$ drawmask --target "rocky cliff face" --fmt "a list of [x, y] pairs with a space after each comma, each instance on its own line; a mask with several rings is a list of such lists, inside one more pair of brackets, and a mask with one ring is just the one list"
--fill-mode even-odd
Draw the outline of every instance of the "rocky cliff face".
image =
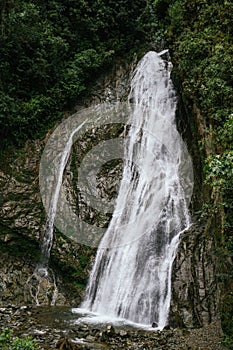
[[[214, 321], [219, 318], [220, 291], [218, 277], [218, 260], [216, 252], [217, 248], [217, 242], [216, 238], [218, 230], [218, 225], [217, 221], [221, 220], [218, 213], [212, 217], [206, 216], [205, 206], [211, 195], [203, 180], [203, 167], [202, 162], [204, 153], [208, 154], [209, 150], [201, 148], [199, 145], [204, 143], [203, 139], [205, 136], [205, 122], [201, 116], [200, 112], [192, 101], [183, 101], [182, 92], [179, 95], [177, 114], [177, 126], [179, 131], [182, 135], [193, 161], [194, 181], [194, 188], [190, 210], [192, 217], [192, 225], [190, 229], [184, 233], [179, 246], [178, 252], [173, 265], [172, 286], [172, 295], [170, 315], [170, 324], [188, 327], [201, 327]], [[178, 91], [181, 84], [178, 81], [177, 86]], [[206, 142], [207, 145], [212, 143]]]
[[[52, 271], [48, 278], [34, 274], [35, 268], [40, 258], [40, 240], [43, 235], [45, 222], [45, 212], [41, 201], [39, 187], [39, 168], [42, 151], [52, 131], [52, 129], [43, 140], [28, 141], [24, 148], [20, 150], [6, 153], [1, 165], [0, 180], [1, 193], [0, 226], [0, 305], [15, 304], [19, 305], [39, 303], [47, 305], [55, 303], [56, 298], [56, 305], [78, 305], [82, 299], [91, 264], [94, 258], [95, 249], [77, 243], [56, 230], [50, 265], [56, 277], [55, 280]], [[215, 244], [210, 225], [204, 224], [196, 213], [193, 217], [194, 224], [190, 230], [183, 235], [173, 269], [172, 298], [170, 318], [170, 325], [192, 327], [205, 325], [216, 318], [218, 310], [218, 291], [216, 279], [216, 270]], [[86, 152], [91, 146], [92, 139], [103, 140], [103, 134], [119, 137], [123, 136], [123, 128], [113, 126], [102, 130], [94, 129], [87, 139], [80, 140], [74, 147], [67, 168], [65, 182], [68, 189], [68, 194], [78, 214], [90, 222], [97, 222], [105, 228], [111, 216], [100, 216], [84, 203], [77, 189], [76, 182], [76, 173], [80, 157], [84, 156]], [[88, 100], [83, 101], [75, 108], [79, 111], [88, 106], [104, 102], [124, 101], [128, 94], [131, 66], [118, 62], [111, 72], [104, 74], [92, 88]], [[194, 114], [188, 117], [181, 106], [177, 115], [179, 128], [187, 142], [194, 161], [195, 177], [194, 199], [191, 205], [193, 214], [200, 210], [203, 200], [200, 188], [202, 181], [200, 176], [201, 168], [198, 147], [198, 136], [200, 129]], [[115, 196], [121, 173], [121, 163], [110, 164], [98, 174], [98, 189], [101, 197]]]
[[[50, 130], [44, 139], [27, 142], [22, 150], [10, 150], [4, 154], [1, 160], [0, 182], [1, 194], [0, 201], [1, 205], [0, 212], [0, 305], [16, 304], [21, 305], [33, 303], [50, 305], [55, 297], [57, 305], [78, 305], [82, 298], [89, 273], [90, 265], [94, 257], [95, 249], [77, 243], [56, 230], [52, 251], [50, 265], [56, 276], [56, 286], [53, 273], [47, 278], [35, 274], [35, 269], [40, 259], [40, 241], [44, 234], [46, 215], [41, 199], [39, 183], [39, 171], [41, 156], [45, 145], [53, 130]], [[122, 128], [110, 127], [106, 126], [101, 130], [94, 128], [91, 133], [74, 144], [72, 155], [69, 160], [64, 181], [67, 188], [67, 194], [80, 216], [91, 223], [95, 221], [105, 228], [111, 217], [104, 215], [99, 215], [81, 199], [76, 186], [76, 172], [79, 165], [79, 161], [92, 146], [93, 140], [97, 143], [106, 137], [109, 132], [112, 136], [122, 134]], [[76, 106], [77, 113], [87, 107], [96, 105], [104, 102], [111, 103], [126, 100], [129, 90], [129, 77], [132, 69], [125, 63], [118, 61], [109, 72], [103, 74], [90, 89], [89, 97]], [[98, 189], [102, 197], [114, 196], [120, 176], [122, 167], [119, 162], [117, 166], [113, 165], [109, 166], [98, 175]], [[70, 114], [68, 112], [64, 119]]]
[[170, 321], [171, 325], [191, 327], [200, 327], [210, 323], [218, 318], [218, 310], [219, 296], [216, 278], [216, 272], [217, 260], [215, 255], [214, 240], [206, 231], [204, 225], [194, 223], [191, 229], [186, 232], [182, 238], [176, 258], [173, 266], [172, 293], [172, 299], [170, 317]]

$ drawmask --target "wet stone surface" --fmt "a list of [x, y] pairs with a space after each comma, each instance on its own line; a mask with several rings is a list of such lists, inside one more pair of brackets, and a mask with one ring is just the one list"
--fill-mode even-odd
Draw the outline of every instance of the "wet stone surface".
[[1, 330], [7, 327], [12, 329], [14, 336], [31, 336], [36, 339], [39, 344], [40, 348], [45, 350], [50, 349], [101, 349], [152, 350], [156, 349], [177, 350], [224, 350], [225, 348], [221, 345], [222, 337], [222, 333], [218, 323], [216, 322], [204, 328], [196, 329], [167, 329], [163, 331], [148, 331], [130, 328], [125, 326], [118, 327], [108, 324], [94, 324], [90, 325], [78, 322], [79, 316], [71, 311], [69, 307], [39, 307], [25, 306], [21, 307], [13, 306], [7, 306], [5, 307], [0, 307], [0, 328]]

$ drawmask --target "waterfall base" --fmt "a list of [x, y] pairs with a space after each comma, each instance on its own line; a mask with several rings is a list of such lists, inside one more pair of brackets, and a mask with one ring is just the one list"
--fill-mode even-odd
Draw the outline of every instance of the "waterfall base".
[[95, 326], [96, 325], [100, 327], [101, 326], [111, 325], [118, 328], [123, 327], [129, 329], [139, 329], [143, 330], [152, 331], [162, 330], [162, 328], [158, 327], [155, 323], [150, 325], [146, 324], [142, 324], [130, 321], [131, 320], [117, 317], [112, 317], [92, 312], [86, 309], [80, 308], [73, 308], [71, 313], [77, 314], [80, 316], [79, 317], [75, 324], [87, 324], [91, 326]]
[[161, 332], [160, 331], [154, 332], [124, 326], [114, 327], [109, 324], [97, 325], [77, 324], [78, 315], [72, 312], [70, 308], [58, 307], [14, 307], [0, 308], [0, 313], [1, 325], [5, 328], [10, 324], [14, 334], [18, 336], [31, 336], [37, 340], [44, 350], [59, 349], [65, 342], [70, 344], [74, 350], [85, 348], [85, 350], [94, 349], [103, 350], [107, 348], [114, 350], [125, 349], [123, 350], [140, 349], [153, 349], [186, 350], [202, 349], [215, 350], [222, 350], [226, 349], [222, 345], [223, 336], [219, 322], [215, 322], [203, 328], [187, 330], [188, 329], [167, 329]]

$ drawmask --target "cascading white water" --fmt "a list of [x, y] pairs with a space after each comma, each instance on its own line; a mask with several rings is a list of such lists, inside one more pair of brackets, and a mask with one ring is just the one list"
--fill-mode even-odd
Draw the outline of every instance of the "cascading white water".
[[129, 101], [134, 103], [134, 110], [130, 118], [130, 128], [125, 147], [125, 157], [123, 175], [112, 220], [99, 246], [82, 307], [91, 311], [112, 317], [118, 317], [127, 319], [137, 323], [150, 325], [154, 322], [158, 324], [158, 328], [163, 328], [167, 323], [171, 294], [171, 270], [179, 240], [180, 233], [188, 227], [190, 222], [186, 200], [180, 174], [180, 168], [182, 160], [182, 141], [175, 124], [176, 97], [170, 77], [170, 64], [163, 61], [159, 54], [152, 52], [148, 52], [139, 63], [136, 69], [132, 80]]
[[53, 237], [54, 223], [56, 215], [59, 196], [62, 184], [63, 175], [71, 150], [73, 143], [73, 138], [77, 132], [81, 129], [84, 124], [84, 122], [73, 130], [66, 143], [63, 151], [61, 154], [61, 158], [57, 174], [57, 179], [55, 189], [52, 195], [49, 206], [48, 214], [46, 222], [44, 236], [42, 240], [41, 247], [41, 255], [42, 253], [41, 261], [42, 259], [39, 269], [46, 269], [50, 257], [50, 253], [53, 241]]

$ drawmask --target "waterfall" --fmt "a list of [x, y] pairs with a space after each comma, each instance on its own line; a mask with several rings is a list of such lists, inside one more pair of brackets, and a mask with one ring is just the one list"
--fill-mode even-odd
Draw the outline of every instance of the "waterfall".
[[64, 148], [60, 156], [60, 161], [59, 166], [55, 167], [57, 171], [56, 181], [54, 181], [55, 187], [50, 200], [48, 208], [48, 213], [46, 222], [44, 235], [41, 244], [41, 262], [38, 268], [39, 272], [46, 273], [47, 267], [49, 261], [53, 240], [53, 236], [54, 224], [57, 211], [59, 197], [61, 189], [64, 171], [68, 161], [73, 143], [73, 139], [75, 135], [83, 126], [85, 122], [83, 122], [76, 128], [72, 131], [71, 135], [69, 135]]
[[130, 118], [130, 126], [125, 144], [123, 177], [121, 182], [113, 216], [108, 228], [100, 243], [87, 288], [86, 296], [81, 308], [100, 314], [115, 318], [123, 318], [138, 323], [148, 325], [155, 323], [161, 329], [167, 324], [171, 295], [171, 278], [172, 264], [175, 257], [180, 235], [190, 225], [184, 182], [182, 175], [183, 144], [175, 123], [176, 97], [170, 77], [171, 64], [161, 58], [162, 53], [150, 52], [145, 55], [136, 68], [132, 79], [129, 100], [134, 106]]

